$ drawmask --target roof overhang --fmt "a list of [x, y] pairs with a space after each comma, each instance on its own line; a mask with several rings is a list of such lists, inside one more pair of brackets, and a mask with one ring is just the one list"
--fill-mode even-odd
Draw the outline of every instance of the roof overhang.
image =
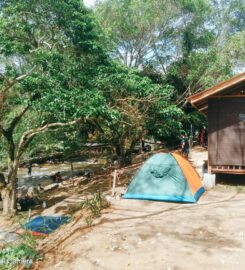
[[209, 113], [208, 112], [208, 100], [211, 98], [225, 96], [230, 96], [234, 95], [239, 96], [244, 96], [245, 98], [245, 72], [240, 74], [239, 74], [227, 80], [217, 84], [212, 87], [205, 90], [189, 97], [188, 100], [191, 104], [201, 112], [205, 114]]

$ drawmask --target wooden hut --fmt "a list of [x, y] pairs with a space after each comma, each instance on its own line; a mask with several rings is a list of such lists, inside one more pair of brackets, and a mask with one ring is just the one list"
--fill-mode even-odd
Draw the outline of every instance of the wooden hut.
[[188, 101], [201, 112], [208, 116], [208, 127], [209, 131], [208, 140], [208, 169], [210, 173], [220, 173], [241, 174], [245, 174], [245, 73], [241, 73], [208, 89], [191, 96]]

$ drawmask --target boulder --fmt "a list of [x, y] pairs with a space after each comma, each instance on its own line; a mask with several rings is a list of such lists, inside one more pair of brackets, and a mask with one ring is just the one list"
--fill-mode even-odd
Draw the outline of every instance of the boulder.
[[53, 183], [55, 184], [51, 184], [44, 187], [44, 191], [48, 191], [56, 189], [59, 185], [58, 183]]

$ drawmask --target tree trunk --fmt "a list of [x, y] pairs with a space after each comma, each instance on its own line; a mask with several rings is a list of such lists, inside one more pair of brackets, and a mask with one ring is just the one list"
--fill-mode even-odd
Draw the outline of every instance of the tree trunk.
[[11, 213], [11, 192], [8, 188], [4, 188], [1, 192], [1, 195], [3, 203], [3, 215], [7, 215]]
[[120, 168], [124, 166], [125, 162], [125, 158], [124, 147], [121, 142], [120, 144], [116, 145], [116, 153], [117, 155]]
[[17, 182], [16, 184], [17, 180], [16, 182], [15, 180], [14, 185], [11, 191], [10, 196], [10, 209], [11, 213], [15, 213], [17, 209], [17, 193], [16, 186]]
[[6, 215], [10, 215], [15, 213], [16, 211], [16, 195], [17, 171], [17, 167], [11, 168], [8, 177], [8, 183], [5, 188], [2, 189], [1, 194], [2, 199], [3, 203], [3, 214]]

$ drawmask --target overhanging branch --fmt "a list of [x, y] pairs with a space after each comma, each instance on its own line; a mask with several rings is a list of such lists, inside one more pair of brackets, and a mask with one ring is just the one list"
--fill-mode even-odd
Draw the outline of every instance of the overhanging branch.
[[3, 135], [5, 131], [3, 127], [2, 126], [1, 124], [0, 127], [0, 139], [2, 135]]
[[9, 128], [8, 127], [8, 131], [14, 132], [13, 131], [18, 123], [19, 123], [21, 119], [29, 108], [29, 105], [23, 109], [12, 121]]
[[31, 73], [35, 70], [36, 66], [34, 66], [30, 71], [25, 74], [22, 75], [12, 80], [10, 80], [2, 73], [0, 73], [0, 76], [4, 78], [6, 82], [6, 85], [1, 89], [0, 96], [0, 110], [2, 106], [3, 106], [6, 94], [13, 86], [22, 80], [31, 75]]
[[12, 80], [8, 80], [4, 74], [0, 73], [0, 77], [1, 76], [6, 80], [7, 84], [3, 89], [2, 91], [3, 93], [9, 90], [12, 86], [29, 76], [33, 72], [36, 67], [35, 65], [30, 71], [25, 74], [22, 75]]
[[18, 160], [21, 156], [23, 152], [23, 151], [29, 144], [34, 137], [35, 135], [43, 133], [51, 129], [52, 128], [58, 128], [65, 127], [77, 124], [83, 120], [83, 118], [79, 118], [72, 121], [64, 123], [59, 122], [47, 124], [39, 128], [34, 129], [26, 131], [22, 136], [19, 143], [17, 150], [17, 153], [16, 156]]

